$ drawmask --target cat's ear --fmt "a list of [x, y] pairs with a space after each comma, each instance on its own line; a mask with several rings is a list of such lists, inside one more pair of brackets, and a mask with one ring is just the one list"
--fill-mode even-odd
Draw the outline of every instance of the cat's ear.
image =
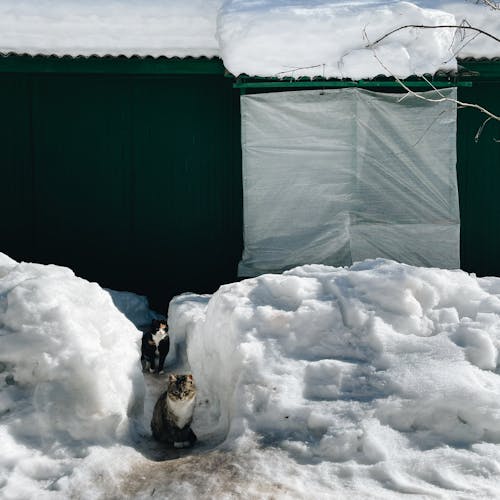
[[176, 381], [176, 375], [174, 374], [169, 374], [169, 382], [173, 382]]
[[193, 381], [193, 377], [192, 374], [188, 374], [187, 376], [187, 380], [192, 381]]

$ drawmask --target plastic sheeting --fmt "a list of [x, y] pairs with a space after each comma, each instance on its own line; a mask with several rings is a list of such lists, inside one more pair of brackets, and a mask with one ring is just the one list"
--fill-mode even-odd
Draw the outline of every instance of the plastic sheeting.
[[459, 210], [456, 174], [456, 104], [441, 97], [456, 99], [456, 89], [426, 92], [421, 95], [441, 101], [429, 102], [410, 95], [377, 93], [358, 89], [284, 92], [241, 96], [242, 130], [244, 221], [244, 251], [238, 270], [240, 276], [253, 276], [268, 272], [279, 272], [298, 265], [314, 263], [342, 266], [368, 258], [384, 257], [414, 265], [447, 268], [459, 268]]

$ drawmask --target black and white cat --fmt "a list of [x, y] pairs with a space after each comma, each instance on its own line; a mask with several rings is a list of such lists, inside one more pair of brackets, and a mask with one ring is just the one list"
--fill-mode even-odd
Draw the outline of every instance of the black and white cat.
[[150, 373], [154, 373], [156, 364], [156, 356], [158, 356], [158, 373], [163, 374], [164, 363], [170, 348], [170, 341], [168, 331], [168, 326], [166, 320], [153, 320], [150, 329], [143, 334], [141, 346], [141, 359], [144, 371], [149, 370]]
[[196, 394], [196, 389], [192, 375], [180, 375], [170, 374], [167, 389], [159, 398], [155, 405], [151, 422], [152, 435], [155, 439], [164, 443], [169, 447], [182, 448], [191, 446], [196, 442], [197, 438], [190, 426], [192, 421], [195, 404]]

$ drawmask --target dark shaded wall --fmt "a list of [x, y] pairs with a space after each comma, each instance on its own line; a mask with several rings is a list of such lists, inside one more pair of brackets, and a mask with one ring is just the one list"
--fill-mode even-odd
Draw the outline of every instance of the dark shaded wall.
[[[461, 266], [464, 270], [476, 273], [481, 276], [488, 275], [500, 276], [500, 142], [494, 142], [500, 139], [500, 122], [492, 120], [486, 124], [477, 143], [474, 138], [487, 117], [476, 109], [458, 109], [457, 154], [457, 173], [458, 177], [461, 221]], [[464, 61], [463, 64], [475, 74], [472, 87], [459, 88], [458, 96], [460, 101], [477, 104], [500, 116], [500, 60], [498, 61]]]
[[[164, 313], [172, 296], [183, 292], [212, 293], [222, 284], [237, 280], [236, 271], [242, 248], [242, 206], [239, 95], [219, 60], [184, 60], [107, 58], [71, 59], [15, 57], [0, 58], [0, 186], [0, 250], [15, 259], [69, 266], [80, 276], [110, 288], [147, 295], [153, 307]], [[458, 174], [461, 216], [461, 256], [463, 269], [482, 275], [500, 275], [500, 144], [492, 139], [500, 137], [500, 123], [492, 121], [486, 126], [478, 143], [473, 140], [485, 117], [475, 110], [459, 110], [457, 138]], [[466, 61], [473, 87], [459, 87], [459, 98], [485, 107], [500, 115], [500, 61]]]
[[151, 74], [133, 74], [104, 74], [73, 71], [57, 74], [57, 64], [51, 57], [52, 72], [7, 72], [0, 75], [0, 139], [1, 145], [0, 250], [15, 259], [68, 266], [78, 275], [106, 287], [147, 295], [153, 307], [164, 313], [172, 296], [186, 291], [213, 292], [222, 283], [234, 281], [242, 246], [242, 213], [239, 97], [232, 87], [232, 80], [225, 77], [220, 62], [202, 61], [201, 74], [196, 74], [196, 61], [190, 61], [190, 74]]

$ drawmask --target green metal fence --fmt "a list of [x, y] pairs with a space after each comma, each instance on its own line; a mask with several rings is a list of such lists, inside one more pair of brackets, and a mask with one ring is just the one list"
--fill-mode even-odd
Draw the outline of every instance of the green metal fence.
[[[457, 149], [457, 172], [458, 176], [461, 220], [461, 260], [463, 269], [482, 276], [487, 275], [500, 276], [500, 142], [494, 142], [500, 139], [500, 122], [492, 121], [486, 124], [477, 142], [475, 137], [487, 116], [473, 109], [459, 109], [458, 114]], [[464, 61], [465, 66], [478, 73], [473, 79], [473, 86], [469, 88], [459, 88], [458, 96], [461, 101], [478, 104], [500, 116], [500, 61], [484, 61], [470, 62]]]
[[[16, 259], [69, 266], [79, 275], [107, 287], [148, 295], [154, 307], [164, 312], [171, 296], [185, 291], [212, 292], [222, 283], [235, 280], [237, 262], [241, 254], [241, 171], [238, 96], [218, 61], [186, 61], [183, 75], [180, 61], [172, 60], [173, 68], [160, 59], [156, 70], [127, 67], [131, 74], [116, 69], [109, 60], [108, 71], [96, 72], [91, 60], [80, 60], [86, 72], [73, 60], [60, 60], [61, 64], [77, 64], [59, 74], [56, 59], [45, 59], [52, 71], [43, 72], [36, 68], [22, 66], [26, 58], [19, 58], [20, 72], [9, 71], [0, 75], [0, 138], [2, 145], [0, 168], [2, 189], [0, 226], [1, 250]], [[142, 61], [131, 59], [127, 63], [132, 66]], [[34, 61], [46, 69], [43, 59]]]
[[[242, 210], [239, 90], [233, 89], [234, 79], [226, 77], [220, 60], [113, 58], [70, 58], [11, 56], [0, 59], [0, 176], [2, 189], [0, 199], [0, 250], [16, 259], [69, 266], [79, 275], [111, 288], [149, 295], [153, 307], [164, 312], [171, 296], [185, 291], [212, 292], [221, 284], [236, 280], [236, 269], [242, 247]], [[484, 118], [475, 110], [460, 110], [458, 117], [457, 152], [461, 215], [461, 256], [463, 269], [482, 275], [500, 275], [500, 144], [493, 140], [500, 137], [499, 122], [487, 124], [478, 143], [473, 139]], [[459, 86], [459, 99], [480, 104], [500, 115], [500, 61], [474, 61], [466, 64], [472, 71], [467, 79], [473, 86]]]

